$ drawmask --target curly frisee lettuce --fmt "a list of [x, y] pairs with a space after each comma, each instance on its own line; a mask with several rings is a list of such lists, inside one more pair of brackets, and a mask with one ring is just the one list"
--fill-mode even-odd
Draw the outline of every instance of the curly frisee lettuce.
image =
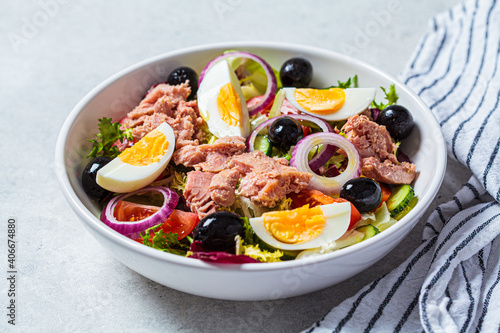
[[381, 110], [385, 109], [386, 107], [397, 103], [399, 97], [396, 92], [395, 85], [393, 84], [392, 83], [387, 91], [384, 87], [380, 87], [383, 91], [384, 92], [387, 103], [381, 103], [383, 102], [377, 103], [374, 99], [371, 106], [375, 108], [377, 108]]

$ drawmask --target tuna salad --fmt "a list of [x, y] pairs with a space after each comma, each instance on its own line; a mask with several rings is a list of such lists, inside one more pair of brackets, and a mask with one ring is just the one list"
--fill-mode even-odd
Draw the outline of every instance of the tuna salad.
[[314, 81], [313, 64], [305, 58], [295, 57], [273, 67], [258, 55], [242, 51], [229, 51], [209, 61], [200, 73], [187, 66], [174, 68], [165, 81], [152, 86], [137, 105], [119, 119], [101, 118], [97, 120], [99, 133], [89, 140], [92, 144], [88, 162], [82, 173], [82, 186], [86, 193], [103, 207], [100, 220], [115, 231], [146, 246], [173, 254], [211, 262], [237, 264], [287, 261], [329, 253], [374, 237], [402, 219], [418, 202], [412, 186], [419, 170], [401, 150], [400, 143], [410, 139], [414, 123], [411, 111], [399, 104], [395, 86], [381, 87], [384, 97], [376, 99], [377, 87], [359, 87], [356, 74], [345, 81], [332, 78], [332, 86], [311, 88]]

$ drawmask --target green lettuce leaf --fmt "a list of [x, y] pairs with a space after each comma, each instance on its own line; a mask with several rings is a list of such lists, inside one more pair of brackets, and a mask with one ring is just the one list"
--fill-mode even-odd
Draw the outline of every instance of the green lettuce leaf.
[[[247, 101], [251, 98], [265, 94], [268, 80], [264, 70], [260, 64], [253, 60], [241, 57], [236, 57], [227, 59], [228, 63], [233, 69], [237, 75], [241, 84], [243, 93]], [[273, 70], [277, 83], [277, 87], [278, 89], [282, 87], [279, 75], [279, 71], [273, 68]], [[224, 54], [237, 51], [239, 50], [225, 50]]]
[[245, 232], [243, 239], [242, 239], [244, 244], [250, 244], [248, 245], [254, 244], [254, 232], [249, 222], [249, 218], [245, 217], [240, 218], [243, 220], [243, 225]]
[[397, 94], [394, 83], [393, 85], [392, 83], [387, 91], [384, 87], [380, 87], [384, 93], [385, 95], [385, 99], [388, 103], [381, 103], [383, 102], [378, 103], [375, 101], [373, 101], [371, 106], [375, 108], [377, 108], [381, 110], [385, 109], [387, 106], [392, 105], [397, 103], [399, 97]]
[[[190, 238], [185, 238], [179, 241], [177, 238], [179, 234], [170, 232], [166, 234], [161, 227], [163, 224], [159, 224], [141, 233], [141, 236], [143, 240], [143, 244], [156, 249], [173, 254], [185, 256], [189, 250], [190, 246]], [[152, 232], [154, 234], [152, 238], [152, 242], [150, 242]]]
[[339, 81], [341, 80], [336, 81], [338, 82], [338, 86], [337, 87], [342, 89], [351, 88], [357, 88], [358, 86], [358, 79], [357, 75], [353, 75], [355, 76], [351, 78], [348, 78], [348, 80], [344, 82]]
[[332, 165], [335, 165], [337, 169], [340, 169], [343, 163], [346, 159], [347, 158], [343, 155], [337, 154], [339, 155], [334, 155], [329, 159], [325, 165], [325, 168], [327, 168]]

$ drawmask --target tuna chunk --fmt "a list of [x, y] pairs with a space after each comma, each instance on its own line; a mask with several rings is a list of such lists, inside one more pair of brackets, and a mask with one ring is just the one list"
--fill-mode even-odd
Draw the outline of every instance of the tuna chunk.
[[246, 147], [245, 139], [241, 137], [236, 136], [232, 137], [225, 137], [215, 140], [213, 144], [209, 144], [197, 146], [193, 145], [188, 145], [181, 148], [174, 152], [173, 159], [175, 164], [182, 164], [188, 167], [194, 167], [198, 170], [213, 172], [219, 172], [227, 168], [229, 162], [232, 156], [241, 154], [245, 151]]
[[[202, 200], [195, 200], [202, 202], [201, 206], [206, 207], [229, 207], [233, 205], [236, 197], [236, 191], [241, 196], [248, 198], [254, 203], [273, 208], [279, 200], [285, 198], [287, 194], [293, 192], [297, 193], [308, 186], [312, 175], [305, 172], [299, 172], [296, 168], [288, 166], [287, 159], [270, 158], [260, 151], [253, 152], [235, 155], [226, 162], [225, 168], [218, 173], [195, 171], [188, 173], [188, 184], [184, 193], [191, 196], [186, 198], [190, 208], [194, 211], [208, 212], [208, 210], [194, 208], [201, 205], [194, 203], [191, 193], [206, 193]], [[238, 182], [240, 182], [239, 188], [236, 189]], [[209, 186], [206, 184], [210, 178]], [[198, 148], [203, 146], [193, 147]]]
[[162, 83], [151, 89], [148, 93], [136, 108], [127, 114], [127, 118], [125, 124], [127, 127], [132, 128], [132, 132], [135, 139], [139, 140], [162, 123], [166, 122], [173, 128], [176, 139], [176, 149], [189, 144], [198, 145], [200, 140], [204, 140], [204, 135], [201, 129], [203, 122], [198, 109], [196, 101], [186, 101], [191, 91], [190, 87], [186, 83], [174, 86]]
[[377, 181], [390, 184], [410, 184], [415, 177], [415, 165], [407, 162], [399, 163], [394, 153], [397, 149], [397, 145], [393, 141], [385, 126], [381, 126], [374, 122], [369, 120], [369, 118], [363, 115], [356, 115], [349, 118], [345, 125], [342, 128], [350, 142], [356, 147], [362, 159], [362, 173], [366, 176], [374, 179]]
[[366, 176], [387, 184], [410, 184], [415, 177], [415, 165], [407, 162], [403, 162], [399, 164], [395, 164], [388, 159], [383, 162], [381, 162], [377, 159], [373, 157], [363, 158], [362, 173]]
[[200, 140], [204, 140], [204, 133], [200, 130], [204, 120], [200, 117], [196, 101], [184, 102], [186, 101], [180, 101], [177, 106], [174, 112], [174, 117], [169, 117], [165, 120], [172, 128], [174, 131], [176, 139], [176, 150], [187, 145], [198, 145]]
[[175, 117], [185, 119], [189, 119], [193, 126], [193, 131], [191, 135], [192, 139], [196, 140], [201, 141], [205, 139], [205, 135], [201, 129], [201, 127], [204, 123], [204, 119], [200, 116], [197, 101], [180, 101], [175, 111]]
[[236, 194], [235, 192], [238, 181], [240, 178], [240, 174], [239, 170], [235, 169], [226, 169], [217, 174], [213, 177], [209, 187], [211, 197], [214, 202], [220, 206], [224, 207], [228, 207], [232, 206], [235, 200]]
[[174, 112], [173, 112], [171, 107], [172, 103], [170, 101], [169, 97], [166, 95], [159, 98], [152, 109], [153, 113], [159, 114], [164, 114], [169, 117], [172, 117]]
[[138, 140], [139, 140], [143, 137], [148, 133], [153, 130], [168, 119], [172, 119], [167, 116], [167, 115], [159, 113], [154, 113], [148, 117], [144, 117], [142, 124], [132, 128], [132, 133], [134, 137]]
[[200, 218], [215, 212], [219, 207], [212, 199], [210, 195], [209, 188], [212, 178], [216, 175], [212, 173], [197, 171], [192, 171], [187, 174], [186, 185], [183, 194], [187, 204], [191, 211], [197, 213]]
[[[253, 151], [255, 152], [238, 155], [233, 157], [228, 165], [229, 169], [224, 171], [217, 179], [219, 183], [217, 188], [213, 188], [212, 198], [232, 197], [227, 189], [234, 184], [234, 179], [240, 178], [240, 185], [238, 189], [238, 194], [249, 199], [258, 204], [269, 207], [274, 207], [278, 201], [284, 198], [289, 193], [293, 192], [297, 193], [307, 187], [312, 176], [311, 174], [304, 172], [299, 172], [296, 168], [288, 166], [288, 161], [284, 159], [270, 158], [260, 151]], [[228, 200], [223, 203], [232, 205], [233, 201]], [[218, 193], [222, 187], [226, 192]], [[215, 201], [222, 205], [222, 201]], [[225, 181], [226, 186], [223, 185]]]
[[168, 96], [168, 102], [171, 109], [176, 108], [178, 103], [182, 101], [186, 101], [188, 96], [191, 92], [190, 86], [186, 83], [178, 85], [170, 85], [165, 83], [161, 83], [150, 89], [144, 98], [139, 104], [138, 108], [149, 108], [154, 106], [158, 100], [165, 96]]
[[394, 153], [397, 147], [393, 142], [390, 135], [384, 126], [381, 126], [364, 116], [355, 115], [350, 117], [346, 123], [342, 128], [349, 140], [357, 149], [362, 158], [374, 156], [375, 157], [382, 161], [388, 158], [397, 162], [396, 158], [393, 153]]

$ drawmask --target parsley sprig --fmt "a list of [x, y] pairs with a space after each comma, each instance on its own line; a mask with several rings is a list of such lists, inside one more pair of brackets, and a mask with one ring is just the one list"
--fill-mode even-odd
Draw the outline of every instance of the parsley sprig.
[[125, 138], [130, 141], [133, 141], [133, 138], [131, 129], [121, 130], [121, 124], [118, 122], [112, 123], [112, 118], [102, 117], [104, 118], [98, 119], [99, 122], [98, 126], [100, 132], [96, 135], [97, 139], [88, 139], [93, 145], [92, 149], [90, 153], [87, 157], [91, 157], [93, 158], [99, 155], [110, 158], [114, 158], [118, 156], [120, 152], [117, 147], [113, 145], [117, 140], [123, 141], [124, 137]]

